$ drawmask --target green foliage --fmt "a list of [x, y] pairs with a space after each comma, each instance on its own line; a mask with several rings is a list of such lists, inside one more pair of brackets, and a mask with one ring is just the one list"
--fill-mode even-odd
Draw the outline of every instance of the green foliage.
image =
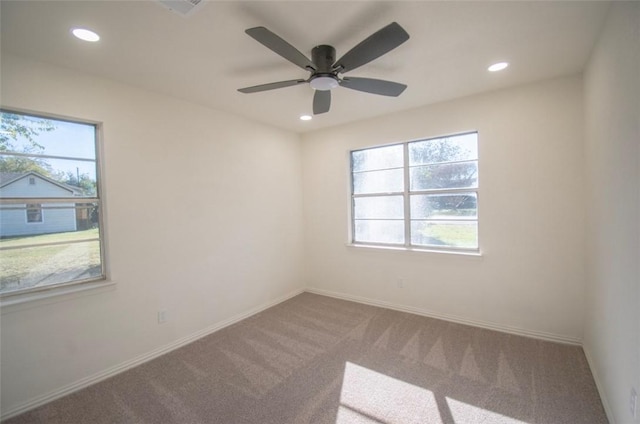
[[89, 175], [85, 173], [83, 174], [75, 174], [70, 171], [64, 172], [60, 171], [54, 173], [53, 178], [58, 181], [62, 182], [68, 185], [74, 186], [80, 188], [83, 192], [83, 194], [87, 195], [92, 196], [96, 194], [96, 181], [90, 179]]
[[41, 160], [26, 157], [8, 156], [0, 156], [0, 172], [14, 172], [21, 173], [33, 171], [45, 176], [51, 176], [51, 168], [49, 164]]
[[457, 143], [453, 143], [447, 138], [424, 141], [410, 144], [410, 159], [412, 165], [432, 165], [417, 167], [412, 175], [413, 180], [412, 185], [415, 189], [444, 189], [472, 187], [476, 184], [477, 172], [477, 162], [465, 162], [469, 157], [469, 152]]
[[413, 175], [414, 180], [413, 187], [417, 189], [440, 189], [461, 188], [474, 187], [477, 173], [477, 165], [474, 161], [441, 165], [420, 167]]
[[17, 143], [19, 136], [29, 142], [17, 153], [36, 153], [43, 151], [43, 146], [37, 143], [35, 139], [40, 133], [54, 130], [55, 126], [51, 120], [38, 118], [34, 118], [8, 112], [0, 112], [0, 151], [15, 151], [16, 147], [15, 142]]
[[410, 145], [410, 151], [411, 163], [418, 164], [424, 164], [446, 162], [456, 161], [461, 159], [466, 152], [463, 152], [459, 145], [450, 143], [448, 138], [444, 138], [440, 139], [435, 139], [412, 143]]
[[[54, 131], [55, 127], [52, 121], [45, 119], [33, 118], [4, 111], [0, 113], [0, 152], [12, 152], [26, 154], [36, 154], [41, 153], [45, 148], [36, 141], [37, 136], [44, 132]], [[0, 156], [0, 172], [27, 172], [34, 171], [46, 176], [51, 176], [51, 167], [45, 161], [35, 158], [19, 156]]]

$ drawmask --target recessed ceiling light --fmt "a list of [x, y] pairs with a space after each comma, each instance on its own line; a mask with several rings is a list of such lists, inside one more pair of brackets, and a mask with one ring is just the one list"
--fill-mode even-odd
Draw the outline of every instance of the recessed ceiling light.
[[492, 72], [496, 72], [504, 69], [508, 67], [509, 65], [509, 63], [505, 62], [501, 62], [493, 64], [492, 65], [488, 67], [488, 71]]
[[308, 121], [312, 119], [312, 116], [310, 115], [301, 115], [299, 119], [303, 121]]
[[76, 28], [72, 29], [72, 34], [76, 37], [84, 41], [93, 42], [97, 42], [100, 38], [100, 36], [96, 33], [90, 30], [82, 28]]

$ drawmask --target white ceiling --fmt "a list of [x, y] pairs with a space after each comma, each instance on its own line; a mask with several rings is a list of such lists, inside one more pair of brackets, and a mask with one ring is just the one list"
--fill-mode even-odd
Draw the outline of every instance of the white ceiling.
[[[609, 2], [573, 1], [558, 2], [544, 1], [497, 2], [373, 1], [285, 1], [210, 1], [200, 5], [187, 18], [171, 11], [154, 1], [11, 1], [0, 2], [2, 51], [64, 66], [184, 99], [298, 132], [303, 132], [391, 113], [486, 91], [580, 72], [584, 67], [605, 19]], [[307, 73], [269, 50], [244, 33], [245, 28], [264, 25], [308, 56], [316, 44], [330, 44], [336, 48], [338, 57], [379, 29], [394, 21], [402, 25], [412, 38], [396, 49], [347, 75], [385, 79], [408, 84], [407, 90], [398, 98], [378, 96], [341, 88], [334, 89], [331, 111], [304, 123], [297, 118], [302, 114], [311, 112], [313, 89], [305, 85], [252, 94], [238, 93], [237, 88], [290, 79], [307, 78]], [[89, 27], [102, 35], [100, 42], [92, 44], [81, 42], [70, 35], [70, 27]], [[512, 64], [507, 70], [497, 73], [486, 72], [488, 64], [505, 60]]]

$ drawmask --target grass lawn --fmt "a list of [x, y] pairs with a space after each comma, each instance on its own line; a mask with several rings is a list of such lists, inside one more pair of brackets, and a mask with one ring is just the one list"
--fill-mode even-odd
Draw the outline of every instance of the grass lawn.
[[12, 247], [36, 244], [42, 244], [56, 242], [61, 242], [94, 239], [99, 237], [99, 232], [97, 228], [92, 229], [81, 231], [76, 231], [60, 233], [15, 237], [0, 239], [0, 249], [8, 247]]
[[[92, 229], [83, 231], [20, 237], [0, 240], [0, 290], [4, 291], [58, 283], [101, 274], [100, 244], [98, 240], [93, 240], [99, 237], [98, 229]], [[47, 243], [64, 243], [50, 246], [33, 246]], [[1, 249], [19, 247], [14, 249], [3, 250]], [[32, 246], [20, 248], [22, 246]]]
[[465, 248], [473, 248], [477, 247], [477, 228], [475, 223], [425, 223], [414, 229], [423, 237], [426, 242], [425, 244], [442, 245]]

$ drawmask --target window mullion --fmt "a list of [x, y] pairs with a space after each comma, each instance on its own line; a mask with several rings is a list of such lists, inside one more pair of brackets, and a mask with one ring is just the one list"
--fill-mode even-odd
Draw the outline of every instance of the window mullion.
[[415, 190], [410, 193], [414, 195], [418, 195], [425, 194], [423, 195], [436, 194], [456, 194], [473, 193], [477, 193], [478, 189], [477, 187], [465, 187], [461, 188], [441, 188], [435, 189]]
[[399, 196], [403, 196], [404, 192], [381, 192], [379, 193], [370, 193], [354, 194], [351, 196], [355, 199], [356, 198], [379, 197], [388, 197]]
[[29, 203], [40, 203], [44, 204], [51, 203], [99, 203], [100, 199], [96, 197], [83, 197], [77, 196], [79, 197], [8, 197], [0, 198], [0, 205], [22, 204], [27, 203], [28, 199]]
[[404, 193], [403, 191], [404, 199], [404, 228], [405, 246], [410, 248], [411, 242], [411, 225], [410, 202], [410, 183], [409, 160], [409, 154], [408, 143], [403, 143], [403, 160], [404, 168], [403, 166], [404, 176]]
[[9, 156], [29, 158], [50, 159], [68, 160], [90, 162], [96, 162], [96, 159], [70, 156], [64, 156], [43, 154], [31, 153], [23, 153], [6, 150], [1, 152], [0, 151], [0, 155]]

